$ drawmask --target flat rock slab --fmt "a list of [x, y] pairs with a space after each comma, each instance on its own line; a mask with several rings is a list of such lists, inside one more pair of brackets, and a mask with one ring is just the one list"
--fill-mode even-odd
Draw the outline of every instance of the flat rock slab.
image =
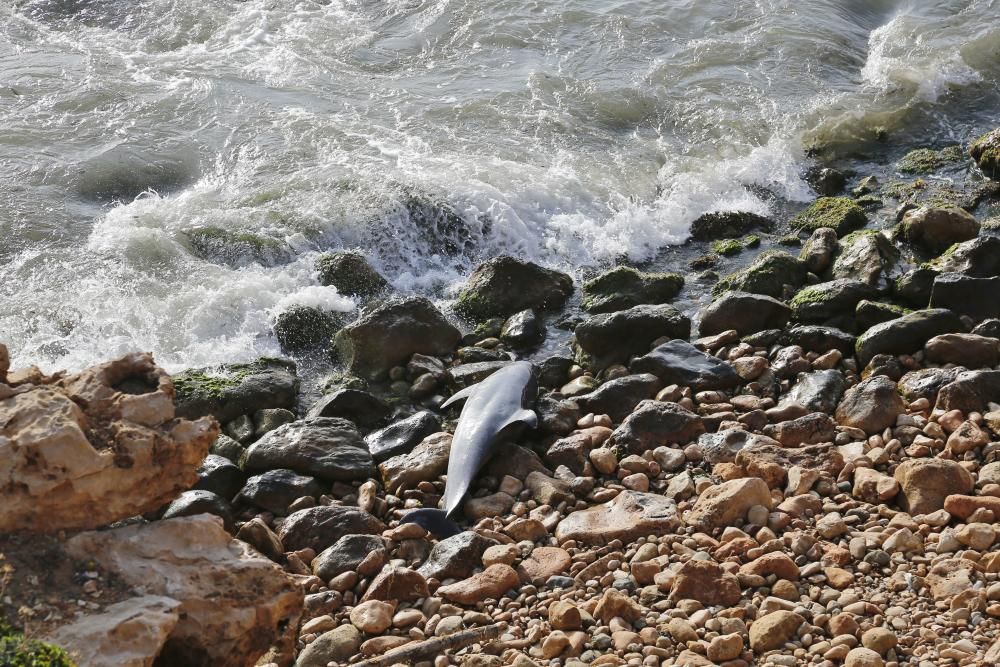
[[684, 340], [672, 340], [657, 347], [647, 354], [632, 362], [630, 369], [633, 373], [649, 373], [659, 377], [664, 384], [674, 384], [688, 386], [697, 391], [715, 389], [724, 389], [736, 386], [741, 381], [733, 367], [721, 360], [707, 354]]
[[572, 539], [589, 544], [602, 544], [615, 539], [629, 541], [641, 536], [663, 535], [673, 532], [680, 524], [675, 504], [672, 500], [656, 494], [627, 491], [623, 491], [612, 500], [606, 503], [570, 514], [557, 525], [555, 536], [559, 542]]

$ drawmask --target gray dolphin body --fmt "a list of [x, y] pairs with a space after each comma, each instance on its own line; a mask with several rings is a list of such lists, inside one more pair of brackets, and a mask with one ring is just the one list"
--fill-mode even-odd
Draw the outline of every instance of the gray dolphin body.
[[447, 480], [442, 510], [426, 508], [413, 511], [402, 518], [403, 523], [417, 523], [437, 536], [449, 536], [460, 531], [450, 518], [456, 513], [476, 476], [493, 454], [496, 445], [513, 426], [525, 424], [532, 428], [537, 427], [537, 416], [534, 411], [524, 406], [532, 404], [536, 398], [537, 386], [533, 364], [524, 361], [514, 363], [494, 373], [481, 382], [455, 394], [441, 406], [445, 408], [461, 400], [466, 399], [452, 441], [447, 472]]

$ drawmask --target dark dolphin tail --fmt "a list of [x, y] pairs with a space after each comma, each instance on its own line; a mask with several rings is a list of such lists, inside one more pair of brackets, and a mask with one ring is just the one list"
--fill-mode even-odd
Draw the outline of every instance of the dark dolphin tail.
[[401, 519], [399, 523], [414, 523], [419, 525], [439, 539], [443, 539], [461, 533], [462, 529], [447, 517], [447, 513], [443, 510], [430, 508], [423, 508], [409, 512]]

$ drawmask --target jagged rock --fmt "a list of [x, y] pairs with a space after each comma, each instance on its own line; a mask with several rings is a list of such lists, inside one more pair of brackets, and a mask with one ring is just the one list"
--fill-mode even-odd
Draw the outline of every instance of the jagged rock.
[[863, 227], [868, 221], [863, 209], [848, 197], [821, 197], [789, 222], [793, 228], [810, 232], [822, 228], [831, 228], [841, 237], [856, 228]]
[[322, 254], [316, 261], [316, 269], [319, 275], [320, 285], [333, 286], [342, 294], [356, 296], [366, 299], [385, 292], [389, 286], [384, 277], [375, 270], [361, 253], [350, 251], [339, 251]]
[[754, 652], [759, 654], [776, 649], [782, 648], [795, 634], [804, 621], [801, 615], [794, 612], [785, 610], [777, 610], [756, 619], [750, 627], [749, 638], [750, 645]]
[[327, 311], [311, 306], [295, 305], [275, 316], [272, 328], [282, 350], [287, 353], [293, 353], [326, 348], [330, 343], [333, 336], [346, 322], [345, 316], [340, 313]]
[[549, 269], [505, 255], [501, 255], [481, 264], [470, 277], [459, 294], [455, 307], [455, 311], [476, 321], [482, 321], [492, 317], [506, 317], [527, 309], [556, 309], [562, 306], [573, 291], [573, 281], [569, 275]]
[[755, 229], [770, 230], [774, 224], [770, 219], [754, 213], [741, 211], [722, 211], [703, 214], [692, 222], [690, 230], [691, 237], [696, 240], [710, 240], [740, 237]]
[[414, 488], [420, 481], [431, 481], [446, 472], [452, 443], [452, 434], [441, 432], [428, 436], [409, 453], [393, 457], [381, 463], [378, 467], [387, 491], [395, 494], [402, 489]]
[[814, 230], [800, 252], [799, 258], [807, 267], [810, 272], [816, 275], [821, 275], [830, 265], [837, 247], [837, 234], [834, 229], [822, 227]]
[[300, 475], [290, 469], [274, 469], [249, 478], [237, 497], [237, 501], [254, 506], [281, 516], [286, 515], [289, 505], [299, 498], [307, 496], [318, 497], [324, 492], [324, 487], [314, 477]]
[[903, 236], [909, 243], [920, 246], [933, 253], [941, 253], [954, 244], [973, 239], [978, 235], [980, 226], [977, 220], [965, 210], [956, 206], [935, 207], [922, 206], [906, 213], [900, 224], [900, 229]]
[[874, 289], [883, 290], [889, 287], [889, 275], [899, 259], [899, 253], [889, 240], [882, 233], [872, 230], [865, 230], [850, 234], [839, 242], [840, 248], [831, 270], [832, 277], [839, 279], [854, 279], [862, 282]]
[[643, 304], [661, 304], [669, 302], [679, 293], [684, 284], [683, 276], [671, 273], [644, 273], [627, 266], [618, 266], [583, 284], [583, 294], [582, 309], [592, 313], [606, 313], [619, 311]]
[[900, 492], [900, 485], [895, 479], [871, 468], [857, 468], [854, 475], [854, 483], [852, 493], [854, 497], [872, 504], [877, 504], [889, 502]]
[[821, 412], [814, 412], [797, 418], [765, 426], [763, 430], [765, 435], [777, 441], [784, 447], [793, 448], [805, 445], [832, 442], [836, 435], [836, 423], [827, 415]]
[[705, 432], [704, 424], [698, 416], [675, 403], [669, 403], [652, 400], [645, 400], [632, 412], [612, 434], [609, 441], [612, 446], [620, 446], [633, 453], [639, 454], [664, 444], [677, 443], [686, 444]]
[[654, 375], [647, 373], [637, 373], [605, 382], [592, 392], [578, 396], [573, 399], [585, 413], [608, 414], [615, 423], [625, 419], [642, 400], [652, 398], [662, 386], [660, 380]]
[[388, 371], [391, 367], [404, 364], [415, 354], [443, 356], [451, 353], [461, 337], [460, 333], [428, 299], [421, 297], [390, 298], [363, 312], [360, 318], [341, 329], [334, 338], [334, 344], [341, 359], [350, 372], [361, 377], [377, 377]]
[[723, 570], [720, 565], [711, 561], [692, 559], [684, 564], [677, 573], [670, 592], [670, 600], [696, 600], [707, 606], [717, 606], [730, 607], [736, 605], [742, 596], [737, 576]]
[[807, 470], [813, 470], [836, 477], [844, 467], [845, 463], [843, 456], [834, 445], [809, 445], [793, 449], [770, 445], [755, 445], [743, 448], [737, 455], [735, 463], [749, 475], [762, 478], [770, 488], [784, 488], [788, 472], [794, 465]]
[[628, 542], [638, 537], [669, 534], [676, 530], [680, 524], [675, 505], [672, 500], [656, 494], [635, 492], [626, 490], [620, 493], [612, 500], [606, 503], [571, 513], [557, 525], [555, 532], [556, 538], [560, 543], [570, 539], [587, 544], [602, 544], [617, 539]]
[[971, 475], [958, 462], [935, 458], [909, 459], [902, 462], [895, 470], [894, 478], [899, 482], [902, 494], [899, 505], [912, 515], [928, 514], [943, 508], [946, 497], [951, 494], [966, 494], [972, 491], [974, 484]]
[[212, 492], [203, 490], [190, 490], [183, 493], [168, 505], [161, 518], [166, 519], [204, 514], [211, 514], [223, 520], [224, 526], [227, 530], [232, 530], [234, 523], [232, 508], [227, 500]]
[[408, 453], [425, 438], [441, 430], [441, 423], [439, 418], [433, 413], [429, 411], [422, 411], [404, 419], [393, 423], [388, 426], [365, 437], [366, 442], [373, 459], [377, 463], [381, 463], [392, 457]]
[[950, 310], [942, 309], [928, 309], [913, 312], [896, 319], [876, 325], [857, 337], [855, 349], [859, 365], [864, 366], [877, 354], [909, 354], [922, 349], [927, 340], [938, 335], [964, 331], [965, 327], [958, 316]]
[[755, 445], [780, 445], [777, 441], [767, 436], [750, 432], [742, 429], [733, 428], [719, 431], [715, 433], [703, 433], [698, 439], [698, 445], [702, 452], [703, 459], [712, 465], [720, 463], [729, 463], [734, 462], [737, 455], [743, 448]]
[[546, 463], [554, 469], [561, 465], [565, 466], [576, 475], [583, 475], [589, 466], [589, 452], [605, 442], [612, 432], [608, 427], [596, 426], [574, 432], [565, 437], [555, 441], [547, 450], [544, 458]]
[[929, 270], [939, 273], [958, 273], [971, 277], [978, 277], [983, 278], [1000, 276], [1000, 238], [993, 236], [982, 236], [956, 244], [929, 263]]
[[248, 448], [243, 460], [243, 470], [252, 473], [283, 468], [324, 480], [339, 481], [363, 480], [373, 476], [375, 471], [373, 462], [365, 444], [353, 423], [343, 419], [320, 417], [295, 422], [282, 426], [267, 434]]
[[839, 279], [805, 287], [797, 293], [790, 303], [794, 316], [797, 320], [811, 322], [823, 322], [836, 316], [854, 312], [858, 303], [863, 300], [873, 298], [877, 293], [876, 289], [867, 283], [848, 278]]
[[630, 364], [630, 370], [634, 373], [649, 373], [658, 377], [665, 385], [674, 384], [689, 386], [695, 391], [731, 388], [739, 384], [740, 380], [733, 367], [717, 358], [706, 354], [684, 340], [672, 340], [659, 346]]
[[503, 342], [515, 349], [525, 349], [534, 347], [542, 343], [547, 335], [543, 321], [533, 310], [527, 309], [514, 314], [505, 321], [500, 333], [500, 337]]
[[746, 292], [780, 298], [785, 290], [785, 286], [799, 287], [804, 284], [807, 272], [805, 264], [790, 254], [780, 251], [764, 251], [750, 265], [741, 270], [722, 278], [712, 290], [713, 295], [720, 295], [728, 291]]
[[400, 602], [415, 601], [429, 596], [428, 586], [425, 578], [417, 572], [411, 569], [390, 564], [384, 567], [382, 571], [373, 579], [362, 598], [361, 603], [372, 599], [381, 600], [394, 600]]
[[833, 413], [846, 388], [847, 384], [843, 374], [835, 369], [831, 369], [799, 374], [795, 383], [789, 391], [783, 394], [777, 406], [784, 407], [794, 404], [799, 405], [811, 412]]
[[385, 528], [384, 524], [372, 515], [356, 507], [329, 505], [312, 507], [295, 512], [287, 517], [281, 524], [278, 536], [285, 548], [290, 551], [311, 548], [320, 553], [337, 542], [341, 537], [351, 534], [380, 534]]
[[630, 356], [647, 352], [652, 342], [661, 337], [687, 339], [690, 335], [690, 320], [670, 305], [639, 305], [624, 311], [593, 316], [577, 326], [574, 332], [577, 344], [582, 351], [594, 357], [598, 366], [604, 367], [613, 363], [625, 363]]
[[159, 663], [192, 665], [244, 667], [253, 663], [271, 647], [277, 645], [291, 653], [303, 604], [303, 594], [299, 586], [275, 564], [228, 535], [217, 518], [201, 515], [77, 535], [66, 542], [67, 554], [81, 561], [94, 561], [126, 585], [142, 589], [146, 594], [169, 597], [179, 602], [177, 623], [170, 632], [157, 659]]
[[955, 273], [946, 273], [935, 276], [930, 291], [929, 302], [930, 308], [946, 308], [956, 313], [969, 316], [977, 320], [982, 319], [1000, 317], [1000, 300], [994, 296], [1000, 292], [1000, 277], [978, 278]]
[[242, 525], [236, 535], [237, 539], [241, 540], [252, 546], [272, 560], [279, 562], [284, 559], [284, 549], [280, 540], [276, 535], [261, 518], [255, 517]]
[[311, 419], [319, 417], [337, 417], [348, 420], [363, 428], [375, 427], [385, 422], [392, 413], [392, 409], [386, 402], [374, 395], [365, 391], [349, 388], [341, 388], [320, 398], [312, 407], [306, 415], [306, 419]]
[[936, 402], [939, 390], [944, 386], [954, 381], [966, 369], [958, 368], [947, 369], [939, 368], [929, 368], [907, 372], [898, 382], [898, 389], [905, 401], [910, 402], [926, 397], [932, 405]]
[[497, 544], [495, 540], [490, 539], [470, 531], [466, 531], [440, 541], [435, 545], [427, 559], [417, 572], [426, 578], [435, 578], [442, 580], [450, 578], [455, 579], [461, 579], [469, 576], [478, 567], [482, 566], [482, 555], [488, 548]]
[[700, 313], [699, 332], [701, 336], [708, 336], [735, 329], [741, 336], [767, 330], [783, 328], [791, 316], [791, 310], [787, 305], [775, 298], [763, 295], [732, 291], [715, 300]]
[[685, 518], [685, 523], [700, 531], [707, 531], [732, 525], [738, 520], [745, 518], [750, 508], [757, 505], [771, 507], [771, 498], [768, 486], [763, 480], [755, 477], [727, 481], [727, 482], [707, 488], [698, 498], [694, 506]]
[[216, 369], [194, 369], [185, 371], [174, 376], [173, 381], [176, 397], [176, 416], [192, 419], [211, 415], [224, 424], [242, 415], [269, 408], [295, 409], [299, 384], [294, 362], [278, 359], [262, 358], [250, 363], [223, 365]]
[[198, 469], [198, 480], [193, 489], [210, 491], [229, 501], [233, 499], [244, 485], [246, 477], [242, 470], [234, 463], [228, 459], [214, 454], [209, 454], [203, 461]]
[[1000, 402], [1000, 371], [983, 370], [981, 371], [966, 371], [961, 373], [951, 382], [940, 388], [935, 409], [947, 411], [957, 409], [967, 413], [975, 411], [984, 412], [988, 402]]
[[859, 428], [870, 434], [880, 433], [887, 427], [896, 424], [896, 417], [906, 411], [906, 407], [898, 393], [896, 383], [886, 376], [872, 376], [848, 390], [836, 410], [836, 418], [839, 425]]
[[926, 266], [919, 266], [901, 275], [893, 285], [894, 296], [907, 305], [916, 308], [924, 308], [928, 305], [934, 282], [938, 272]]
[[385, 544], [380, 536], [374, 535], [345, 535], [331, 546], [320, 553], [313, 559], [311, 566], [313, 573], [326, 582], [344, 572], [357, 571], [359, 565], [373, 554], [382, 554], [383, 560], [388, 559]]
[[160, 508], [198, 480], [197, 469], [218, 434], [218, 425], [206, 418], [193, 422], [174, 418], [171, 378], [154, 364], [151, 355], [135, 353], [49, 384], [0, 385], [0, 477], [17, 481], [0, 491], [0, 531], [52, 532], [63, 529], [92, 528]]

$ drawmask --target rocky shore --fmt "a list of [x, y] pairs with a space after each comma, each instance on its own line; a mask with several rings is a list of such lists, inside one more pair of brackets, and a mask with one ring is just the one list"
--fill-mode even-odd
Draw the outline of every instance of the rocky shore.
[[[579, 284], [568, 275], [503, 255], [483, 263], [469, 278], [448, 313], [424, 297], [393, 295], [388, 282], [354, 252], [328, 254], [317, 267], [321, 281], [366, 304], [357, 318], [301, 306], [277, 315], [274, 334], [289, 355], [329, 354], [343, 371], [328, 380], [321, 398], [306, 406], [295, 362], [277, 358], [168, 376], [142, 353], [71, 375], [12, 369], [0, 345], [0, 438], [6, 482], [0, 490], [5, 615], [33, 643], [2, 641], [0, 651], [65, 649], [79, 665], [516, 666], [644, 665], [923, 667], [1000, 664], [1000, 252], [996, 220], [983, 214], [999, 194], [1000, 129], [976, 141], [969, 150], [915, 151], [896, 167], [915, 180], [890, 184], [826, 169], [812, 175], [820, 199], [786, 221], [730, 211], [701, 217], [692, 228], [693, 242], [711, 249], [692, 266], [660, 274], [620, 265]], [[400, 518], [413, 508], [436, 507], [444, 488], [457, 410], [440, 408], [448, 397], [519, 358], [537, 361], [539, 427], [502, 444], [464, 505], [463, 533], [439, 540]], [[670, 305], [690, 280], [713, 282], [711, 303], [695, 314]], [[532, 356], [547, 336], [571, 330], [573, 348], [565, 354]], [[960, 191], [926, 175], [958, 167], [976, 184]], [[713, 276], [720, 255], [759, 253], [736, 272]]]

